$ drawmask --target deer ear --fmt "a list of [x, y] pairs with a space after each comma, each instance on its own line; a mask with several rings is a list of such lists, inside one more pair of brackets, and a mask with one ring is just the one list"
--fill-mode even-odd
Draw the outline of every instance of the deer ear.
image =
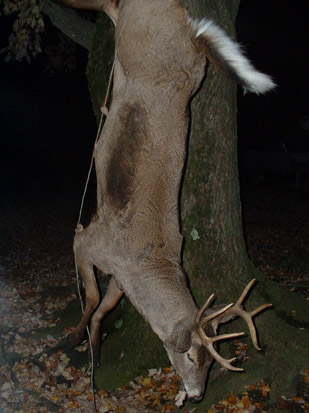
[[190, 348], [191, 344], [191, 330], [184, 321], [179, 321], [174, 327], [174, 328], [171, 334], [165, 342], [166, 347], [171, 347], [174, 351], [182, 353], [186, 351]]

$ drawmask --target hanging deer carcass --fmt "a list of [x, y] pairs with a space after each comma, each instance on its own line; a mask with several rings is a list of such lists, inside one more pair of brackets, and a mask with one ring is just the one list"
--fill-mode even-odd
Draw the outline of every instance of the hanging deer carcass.
[[[82, 338], [89, 320], [94, 359], [99, 360], [100, 324], [105, 314], [113, 308], [124, 292], [161, 340], [171, 361], [182, 380], [190, 401], [199, 401], [203, 395], [207, 372], [213, 359], [229, 370], [240, 370], [231, 364], [234, 360], [222, 359], [213, 346], [216, 341], [240, 335], [217, 335], [218, 325], [238, 316], [243, 318], [249, 327], [254, 346], [259, 349], [252, 317], [270, 305], [264, 305], [251, 313], [246, 313], [241, 305], [252, 283], [247, 286], [237, 303], [217, 310], [209, 308], [212, 297], [200, 311], [197, 307], [189, 291], [181, 262], [182, 237], [179, 228], [179, 193], [186, 153], [186, 142], [188, 127], [188, 102], [199, 86], [204, 75], [207, 58], [216, 66], [248, 90], [258, 94], [266, 92], [275, 86], [271, 78], [255, 70], [236, 44], [212, 20], [195, 21], [176, 0], [63, 0], [72, 7], [90, 8], [105, 11], [116, 25], [115, 34], [116, 50], [112, 102], [103, 130], [95, 148], [95, 158], [97, 181], [97, 211], [90, 224], [76, 233], [74, 244], [76, 263], [82, 278], [86, 296], [86, 306], [81, 321], [67, 340], [71, 346], [78, 344]], [[108, 289], [101, 303], [93, 269], [94, 266], [111, 277]]]

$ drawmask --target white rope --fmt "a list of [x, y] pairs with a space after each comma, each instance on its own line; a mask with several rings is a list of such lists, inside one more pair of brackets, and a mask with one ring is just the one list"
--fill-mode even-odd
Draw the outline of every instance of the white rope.
[[[94, 384], [94, 359], [92, 342], [90, 332], [87, 324], [86, 329], [86, 331], [88, 336], [90, 352], [91, 362], [91, 371], [90, 378], [91, 388], [93, 399], [93, 403], [94, 411], [97, 412], [95, 397]], [[78, 293], [81, 305], [82, 313], [84, 313], [84, 306], [81, 293], [80, 284], [79, 274], [76, 262], [76, 258], [75, 261], [75, 266], [77, 285]]]
[[83, 194], [80, 207], [78, 221], [75, 232], [80, 232], [83, 228], [81, 224], [80, 225], [82, 211], [83, 209], [84, 201], [87, 190], [91, 172], [94, 160], [94, 154], [97, 143], [100, 135], [102, 122], [103, 120], [103, 115], [108, 116], [108, 111], [107, 102], [109, 97], [111, 84], [115, 66], [115, 62], [117, 54], [118, 45], [121, 38], [128, 19], [131, 14], [133, 10], [133, 6], [136, 0], [133, 0], [131, 4], [130, 8], [122, 27], [115, 50], [115, 55], [113, 63], [110, 74], [109, 79], [107, 90], [105, 96], [104, 102], [101, 108], [101, 115], [96, 137], [92, 154], [91, 162], [89, 168], [87, 177]]
[[[81, 204], [79, 212], [78, 220], [75, 231], [77, 233], [82, 231], [83, 227], [81, 223], [81, 217], [84, 204], [85, 197], [88, 187], [89, 182], [94, 160], [95, 149], [101, 133], [101, 128], [103, 120], [103, 117], [108, 115], [108, 109], [107, 104], [110, 92], [111, 84], [115, 66], [115, 62], [117, 54], [117, 49], [120, 39], [121, 38], [128, 19], [132, 12], [134, 4], [136, 0], [133, 0], [121, 30], [115, 50], [115, 55], [109, 78], [107, 89], [105, 96], [104, 102], [101, 108], [101, 115], [93, 150], [90, 164], [85, 185], [81, 201]], [[86, 329], [89, 341], [90, 354], [91, 358], [91, 375], [90, 377], [94, 411], [97, 412], [94, 388], [94, 359], [92, 342], [90, 332], [87, 324]], [[84, 313], [84, 305], [81, 293], [81, 283], [80, 279], [77, 265], [76, 260], [76, 255], [74, 252], [75, 265], [77, 288], [80, 301], [81, 305], [82, 313]]]
[[[103, 105], [101, 109], [101, 115], [96, 137], [93, 149], [91, 160], [83, 193], [80, 207], [78, 220], [75, 231], [77, 233], [82, 231], [83, 227], [80, 222], [86, 193], [87, 191], [91, 173], [93, 165], [96, 145], [100, 136], [102, 123], [103, 121], [103, 115], [107, 116], [108, 112], [107, 103], [110, 91], [110, 86], [111, 86], [115, 63], [115, 58], [110, 73], [109, 81]], [[91, 376], [90, 374], [91, 387], [93, 398], [94, 411], [97, 412], [95, 396], [94, 385], [94, 359], [92, 342], [90, 332], [87, 324], [86, 331], [88, 336], [90, 353], [91, 359]], [[81, 292], [81, 283], [78, 270], [75, 253], [74, 252], [75, 265], [77, 288], [79, 297], [83, 314], [85, 310]]]

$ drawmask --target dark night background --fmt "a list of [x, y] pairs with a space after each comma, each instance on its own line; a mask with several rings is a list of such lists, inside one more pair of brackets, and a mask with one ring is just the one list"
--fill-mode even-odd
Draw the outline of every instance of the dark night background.
[[[59, 72], [51, 75], [46, 71], [47, 59], [43, 54], [31, 63], [4, 63], [4, 55], [0, 55], [0, 122], [1, 146], [0, 169], [1, 173], [0, 184], [2, 201], [21, 192], [35, 197], [41, 192], [56, 191], [60, 188], [70, 187], [75, 184], [83, 186], [86, 176], [97, 126], [88, 92], [85, 71], [87, 59], [87, 52], [78, 47], [77, 64], [76, 70], [70, 73]], [[251, 61], [261, 70], [273, 76], [278, 85], [277, 91], [265, 96], [257, 96], [249, 94], [243, 97], [239, 91], [239, 123], [238, 121], [240, 155], [246, 150], [259, 150], [278, 151], [280, 142], [286, 143], [288, 151], [297, 152], [309, 152], [309, 139], [305, 132], [300, 133], [300, 121], [309, 114], [308, 95], [308, 70], [309, 54], [307, 30], [308, 26], [309, 5], [307, 0], [242, 0], [237, 21], [238, 39], [244, 46]], [[1, 49], [5, 47], [12, 22], [7, 18], [1, 17]], [[56, 30], [47, 22], [46, 42], [56, 37]]]

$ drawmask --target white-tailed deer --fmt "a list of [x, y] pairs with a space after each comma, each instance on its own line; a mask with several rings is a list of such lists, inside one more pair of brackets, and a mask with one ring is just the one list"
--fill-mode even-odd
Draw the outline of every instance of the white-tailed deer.
[[[229, 370], [240, 370], [231, 364], [234, 359], [225, 360], [217, 352], [214, 345], [216, 341], [240, 335], [216, 335], [218, 325], [238, 316], [243, 318], [249, 327], [254, 346], [259, 349], [252, 317], [270, 305], [264, 305], [251, 313], [243, 311], [242, 303], [253, 282], [248, 285], [236, 304], [214, 310], [209, 307], [212, 296], [200, 311], [197, 307], [189, 291], [181, 262], [182, 237], [179, 231], [179, 212], [178, 199], [186, 152], [186, 142], [188, 126], [188, 102], [199, 86], [204, 75], [207, 58], [246, 89], [256, 93], [264, 93], [276, 86], [269, 77], [255, 70], [242, 53], [240, 49], [216, 24], [209, 20], [195, 21], [176, 0], [65, 0], [61, 2], [73, 7], [88, 8], [106, 11], [116, 25], [115, 34], [116, 52], [112, 103], [100, 138], [95, 149], [95, 157], [97, 180], [97, 211], [88, 227], [77, 232], [74, 243], [76, 261], [86, 293], [86, 307], [80, 323], [68, 338], [70, 345], [76, 345], [83, 337], [87, 324], [91, 320], [90, 330], [95, 360], [98, 360], [100, 339], [100, 323], [105, 314], [113, 308], [124, 292], [161, 339], [176, 370], [181, 377], [190, 400], [198, 401], [202, 398], [208, 369], [213, 358]], [[94, 266], [111, 277], [109, 288], [101, 303], [93, 269]]]

